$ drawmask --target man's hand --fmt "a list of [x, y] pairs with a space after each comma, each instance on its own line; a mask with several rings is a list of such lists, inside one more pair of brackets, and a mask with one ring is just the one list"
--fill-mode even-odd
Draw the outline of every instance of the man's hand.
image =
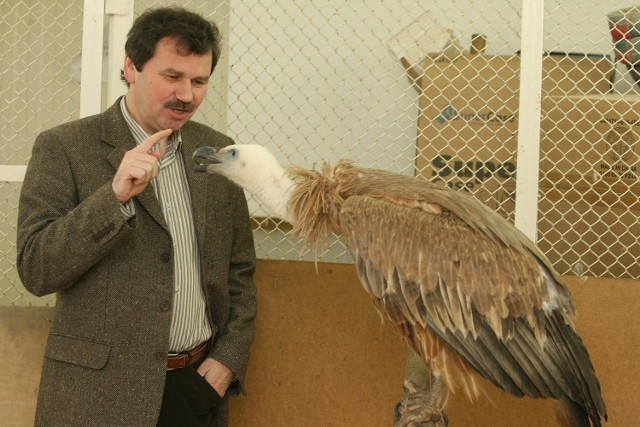
[[225, 397], [224, 396], [233, 379], [233, 372], [223, 364], [211, 358], [206, 358], [198, 368], [197, 372], [208, 382], [221, 397]]
[[[150, 136], [144, 141], [134, 148], [126, 153], [112, 181], [112, 189], [118, 201], [123, 204], [143, 191], [147, 186], [158, 174], [159, 170], [158, 163], [163, 157], [167, 147], [167, 139], [173, 130], [165, 129]], [[150, 151], [156, 143], [160, 143], [160, 149], [154, 152]]]

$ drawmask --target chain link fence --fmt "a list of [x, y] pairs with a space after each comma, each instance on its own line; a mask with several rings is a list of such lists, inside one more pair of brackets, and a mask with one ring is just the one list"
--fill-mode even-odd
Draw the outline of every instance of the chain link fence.
[[[2, 65], [0, 69], [0, 165], [27, 165], [36, 135], [43, 130], [78, 117], [79, 86], [73, 77], [76, 73], [82, 40], [82, 1], [1, 1], [0, 2], [0, 53]], [[0, 181], [0, 286], [0, 305], [48, 305], [54, 301], [54, 297], [36, 298], [25, 291], [20, 282], [15, 267], [16, 224], [18, 201], [21, 186], [19, 181]]]
[[[522, 1], [353, 1], [191, 1], [178, 3], [217, 21], [224, 35], [223, 57], [211, 81], [210, 92], [195, 118], [232, 136], [239, 143], [259, 143], [270, 147], [281, 161], [310, 167], [348, 157], [363, 165], [424, 178], [461, 191], [468, 191], [513, 221], [516, 179], [536, 179], [517, 175], [522, 18]], [[545, 1], [538, 208], [538, 244], [561, 274], [640, 278], [638, 151], [640, 109], [633, 57], [638, 27], [633, 11], [619, 12], [633, 3], [595, 1]], [[81, 51], [83, 0], [0, 1], [0, 19], [2, 68], [0, 74], [0, 164], [25, 165], [38, 132], [78, 117], [79, 92], [78, 69]], [[55, 297], [35, 298], [24, 290], [15, 272], [15, 227], [20, 182], [0, 182], [2, 205], [0, 212], [0, 305], [54, 305]], [[259, 258], [316, 260], [316, 255], [306, 251], [284, 223], [272, 220], [257, 202], [250, 199]], [[336, 238], [318, 258], [323, 261], [351, 262], [344, 246]], [[170, 2], [145, 0], [134, 2], [134, 17], [149, 7], [164, 6]]]

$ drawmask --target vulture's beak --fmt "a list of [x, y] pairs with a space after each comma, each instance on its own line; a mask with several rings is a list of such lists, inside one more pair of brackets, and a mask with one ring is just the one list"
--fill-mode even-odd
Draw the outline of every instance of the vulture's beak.
[[206, 146], [198, 147], [194, 152], [192, 158], [196, 165], [194, 169], [197, 172], [208, 172], [208, 164], [218, 164], [222, 162], [220, 158], [217, 153], [217, 149], [212, 147]]

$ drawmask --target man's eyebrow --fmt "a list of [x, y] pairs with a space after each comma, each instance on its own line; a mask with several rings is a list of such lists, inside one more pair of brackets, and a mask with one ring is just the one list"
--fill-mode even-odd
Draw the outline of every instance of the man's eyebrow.
[[164, 72], [167, 73], [181, 76], [185, 74], [184, 73], [179, 71], [175, 69], [170, 67], [170, 68], [165, 69]]

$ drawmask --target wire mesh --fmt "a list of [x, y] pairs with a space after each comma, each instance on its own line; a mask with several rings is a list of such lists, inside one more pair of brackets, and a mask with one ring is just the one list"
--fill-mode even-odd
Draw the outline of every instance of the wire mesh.
[[[628, 3], [593, 3], [593, 18], [585, 22], [583, 15], [568, 3], [558, 2], [548, 8], [544, 32], [555, 35], [562, 43], [563, 51], [589, 53], [594, 57], [604, 55], [612, 64], [610, 76], [612, 84], [611, 93], [600, 95], [601, 90], [583, 90], [569, 96], [550, 96], [542, 101], [541, 163], [539, 210], [539, 245], [562, 274], [640, 278], [640, 246], [638, 242], [640, 209], [637, 202], [640, 189], [638, 178], [639, 122], [640, 105], [638, 95], [640, 80], [634, 82], [632, 57], [638, 60], [636, 65], [640, 68], [640, 51], [625, 47], [626, 61], [622, 61], [621, 45], [616, 42], [617, 34], [632, 40], [639, 35], [634, 25], [640, 24], [640, 8], [628, 8]], [[584, 31], [576, 31], [576, 25], [584, 22]], [[549, 49], [557, 49], [553, 44]]]
[[[0, 70], [0, 165], [25, 165], [30, 157], [31, 149], [37, 132], [78, 117], [79, 85], [73, 80], [78, 66], [77, 56], [80, 52], [82, 28], [82, 1], [52, 1], [44, 2], [29, 0], [25, 1], [0, 1], [0, 54], [2, 58], [2, 66]], [[0, 210], [0, 304], [29, 305], [48, 305], [54, 301], [54, 297], [37, 298], [27, 292], [20, 283], [15, 268], [15, 230], [20, 183], [0, 183], [0, 195], [2, 202]]]
[[[380, 2], [304, 1], [214, 1], [194, 0], [179, 3], [216, 21], [224, 34], [223, 56], [210, 84], [211, 88], [195, 119], [229, 134], [239, 143], [259, 143], [271, 148], [282, 162], [310, 167], [348, 157], [362, 165], [416, 176], [471, 193], [513, 222], [516, 179], [536, 179], [517, 175], [518, 102], [521, 36], [521, 2], [506, 0], [489, 2], [451, 1], [420, 2], [400, 0]], [[635, 45], [635, 26], [622, 32], [624, 41], [616, 40], [607, 16], [630, 5], [623, 2], [582, 1], [576, 2], [545, 1], [545, 7], [538, 221], [538, 244], [561, 274], [639, 278], [638, 135], [640, 120], [633, 64], [626, 63], [623, 48]], [[26, 165], [37, 132], [78, 117], [77, 65], [81, 47], [82, 1], [33, 0], [13, 3], [0, 1], [2, 41], [0, 163]], [[249, 199], [259, 258], [351, 262], [351, 258], [337, 236], [318, 256], [305, 250], [286, 224], [273, 219], [257, 201]], [[53, 298], [35, 298], [24, 291], [15, 272], [15, 220], [20, 183], [2, 183], [0, 304], [52, 304]], [[164, 1], [135, 1], [135, 17], [146, 8], [172, 4]]]

